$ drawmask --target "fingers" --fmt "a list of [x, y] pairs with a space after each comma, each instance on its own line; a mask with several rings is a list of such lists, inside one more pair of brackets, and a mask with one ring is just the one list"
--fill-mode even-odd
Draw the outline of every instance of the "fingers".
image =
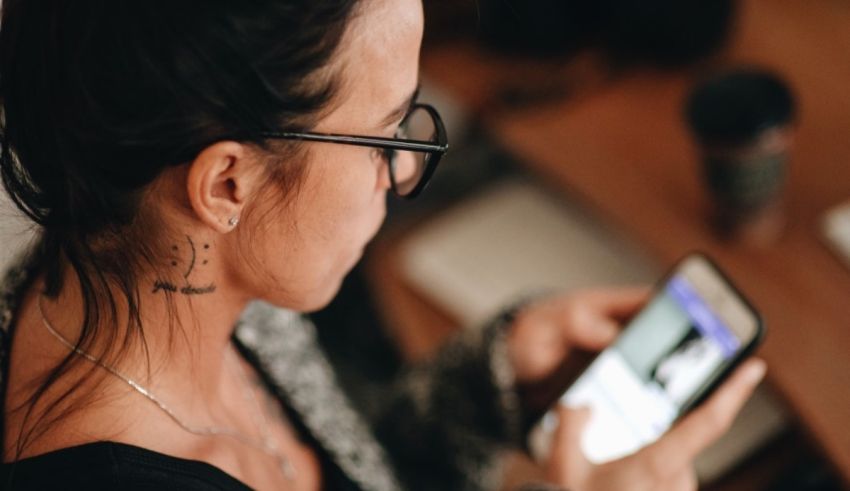
[[573, 409], [561, 404], [557, 404], [558, 411], [559, 425], [553, 436], [553, 441], [549, 469], [550, 476], [554, 481], [565, 485], [572, 486], [583, 481], [592, 465], [586, 458], [581, 449], [581, 441], [584, 430], [590, 419], [591, 413], [590, 408]]
[[646, 302], [650, 294], [650, 289], [641, 287], [633, 288], [614, 288], [584, 291], [571, 299], [574, 306], [571, 310], [572, 319], [565, 324], [571, 331], [569, 336], [571, 343], [584, 348], [596, 351], [603, 349], [612, 343], [619, 334], [622, 327], [622, 321], [634, 315]]
[[664, 491], [697, 491], [698, 487], [698, 482], [697, 477], [692, 467], [689, 467], [681, 471], [670, 480], [668, 485], [662, 489]]
[[637, 287], [629, 287], [609, 288], [594, 290], [590, 290], [585, 293], [587, 302], [610, 317], [619, 320], [624, 320], [630, 318], [640, 310], [647, 302], [651, 298], [652, 289], [647, 286], [641, 286]]
[[664, 437], [644, 450], [652, 462], [674, 471], [691, 465], [695, 458], [728, 430], [736, 416], [765, 374], [766, 368], [764, 361], [757, 359], [751, 359], [746, 362], [703, 404], [686, 417]]
[[649, 293], [648, 288], [613, 288], [587, 291], [547, 298], [528, 305], [518, 313], [511, 331], [509, 341], [513, 363], [518, 382], [536, 381], [550, 374], [564, 359], [572, 348], [576, 347], [591, 351], [599, 351], [610, 345], [619, 334], [621, 327], [620, 318], [626, 314], [630, 315], [644, 303]]
[[567, 339], [570, 344], [575, 346], [594, 351], [599, 351], [610, 345], [620, 333], [621, 327], [619, 323], [597, 312], [585, 309], [581, 309], [573, 313], [573, 319], [565, 325], [568, 332]]
[[581, 438], [585, 428], [590, 420], [591, 414], [591, 410], [586, 407], [577, 409], [571, 408], [562, 404], [558, 404], [559, 425], [556, 431], [557, 441], [564, 445], [570, 451], [575, 451], [584, 459], [583, 455], [580, 451]]

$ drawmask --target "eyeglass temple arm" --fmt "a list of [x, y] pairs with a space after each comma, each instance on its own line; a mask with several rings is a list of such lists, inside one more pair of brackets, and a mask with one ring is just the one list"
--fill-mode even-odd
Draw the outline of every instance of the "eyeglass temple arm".
[[294, 140], [337, 143], [357, 146], [376, 147], [400, 150], [435, 152], [445, 153], [448, 149], [448, 145], [443, 145], [417, 140], [404, 140], [389, 138], [371, 137], [314, 133], [282, 132], [269, 132], [263, 133], [263, 137], [270, 138], [285, 139]]

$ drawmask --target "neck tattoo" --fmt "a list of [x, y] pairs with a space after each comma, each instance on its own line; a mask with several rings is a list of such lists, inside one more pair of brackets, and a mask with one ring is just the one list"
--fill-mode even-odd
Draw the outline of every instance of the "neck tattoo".
[[170, 248], [172, 256], [170, 260], [171, 267], [176, 269], [178, 274], [183, 277], [184, 285], [180, 286], [171, 281], [159, 279], [155, 281], [152, 293], [164, 292], [169, 293], [180, 293], [184, 295], [201, 295], [215, 292], [216, 286], [212, 284], [197, 286], [191, 283], [190, 276], [199, 266], [206, 266], [210, 261], [202, 254], [210, 251], [210, 244], [205, 243], [201, 246], [196, 245], [191, 237], [187, 235], [185, 244], [181, 245], [175, 244]]

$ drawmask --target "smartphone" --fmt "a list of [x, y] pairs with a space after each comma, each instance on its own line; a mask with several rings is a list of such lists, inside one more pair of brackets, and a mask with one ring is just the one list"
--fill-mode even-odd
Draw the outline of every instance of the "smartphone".
[[[702, 254], [691, 254], [679, 262], [662, 281], [650, 301], [628, 324], [614, 343], [597, 356], [560, 398], [561, 403], [571, 407], [590, 407], [592, 415], [581, 441], [582, 451], [591, 462], [602, 463], [629, 455], [658, 439], [682, 416], [704, 399], [762, 340], [765, 330], [761, 316], [712, 261]], [[547, 455], [552, 432], [557, 426], [557, 416], [550, 410], [531, 433], [529, 444], [533, 453], [541, 459]]]

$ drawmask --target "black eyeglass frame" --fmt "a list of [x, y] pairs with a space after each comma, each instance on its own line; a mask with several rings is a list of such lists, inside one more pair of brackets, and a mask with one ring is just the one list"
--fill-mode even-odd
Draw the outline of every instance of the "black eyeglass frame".
[[430, 154], [425, 168], [419, 182], [408, 194], [400, 194], [395, 178], [392, 163], [388, 161], [393, 192], [398, 196], [405, 199], [412, 199], [418, 196], [426, 187], [443, 155], [449, 150], [448, 139], [444, 124], [436, 109], [431, 105], [420, 103], [414, 103], [403, 121], [419, 109], [424, 109], [433, 120], [436, 132], [436, 142], [398, 138], [373, 137], [369, 136], [321, 133], [315, 132], [264, 132], [260, 135], [265, 138], [334, 143], [357, 146], [394, 150], [422, 152]]

